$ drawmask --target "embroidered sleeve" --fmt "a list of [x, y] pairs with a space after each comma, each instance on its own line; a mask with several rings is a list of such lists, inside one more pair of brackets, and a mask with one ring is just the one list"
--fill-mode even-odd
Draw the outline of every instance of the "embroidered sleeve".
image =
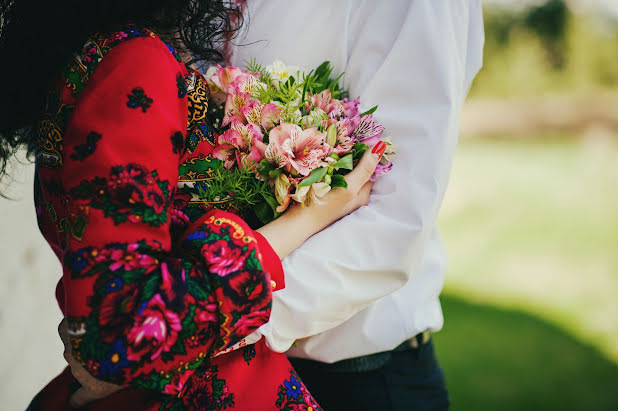
[[204, 216], [197, 231], [188, 240], [201, 249], [201, 262], [178, 258], [170, 237], [171, 206], [178, 179], [178, 143], [186, 136], [187, 102], [180, 79], [186, 73], [161, 41], [151, 38], [136, 38], [114, 47], [99, 64], [84, 89], [67, 126], [64, 149], [63, 184], [66, 189], [66, 207], [82, 214], [85, 224], [79, 237], [68, 236], [63, 258], [64, 310], [69, 326], [74, 355], [94, 377], [123, 385], [177, 394], [188, 377], [211, 354], [234, 344], [268, 320], [271, 300], [271, 279], [263, 268], [259, 245], [252, 230], [236, 215], [215, 210]]

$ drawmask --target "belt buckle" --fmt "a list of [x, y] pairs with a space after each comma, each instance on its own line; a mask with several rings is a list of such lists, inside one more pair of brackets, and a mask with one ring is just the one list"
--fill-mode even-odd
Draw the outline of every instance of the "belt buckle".
[[422, 345], [426, 344], [429, 341], [430, 337], [430, 332], [428, 331], [423, 331], [408, 340], [410, 345], [413, 349], [417, 349]]

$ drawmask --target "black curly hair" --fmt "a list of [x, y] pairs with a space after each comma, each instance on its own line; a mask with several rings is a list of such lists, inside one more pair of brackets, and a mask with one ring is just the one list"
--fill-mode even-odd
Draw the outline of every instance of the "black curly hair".
[[242, 23], [241, 9], [231, 1], [221, 0], [107, 0], [103, 1], [81, 0], [0, 0], [0, 179], [6, 175], [7, 162], [23, 145], [31, 156], [35, 148], [35, 135], [32, 127], [40, 117], [48, 88], [74, 51], [79, 49], [91, 34], [110, 30], [122, 24], [132, 23], [152, 29], [165, 39], [180, 38], [185, 48], [193, 58], [192, 63], [205, 64], [223, 61], [223, 42], [233, 37]]

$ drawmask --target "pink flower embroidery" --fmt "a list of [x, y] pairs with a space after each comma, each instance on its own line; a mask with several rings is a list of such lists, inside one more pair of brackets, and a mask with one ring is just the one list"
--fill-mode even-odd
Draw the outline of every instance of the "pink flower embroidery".
[[217, 242], [206, 244], [202, 247], [201, 252], [209, 266], [210, 271], [217, 274], [222, 277], [239, 270], [243, 267], [246, 257], [239, 248], [232, 249], [227, 241], [221, 240], [215, 241]]
[[143, 361], [143, 356], [149, 356], [150, 360], [154, 360], [160, 356], [162, 352], [168, 352], [177, 340], [178, 333], [181, 329], [181, 324], [177, 314], [167, 309], [160, 295], [156, 294], [148, 303], [135, 322], [127, 337], [128, 346], [127, 353], [127, 358], [131, 361]]
[[141, 269], [145, 269], [147, 274], [156, 268], [158, 264], [158, 260], [147, 254], [142, 254], [137, 252], [139, 245], [135, 243], [128, 245], [128, 246], [126, 251], [118, 249], [111, 251], [111, 254], [106, 257], [113, 261], [114, 261], [109, 267], [111, 271], [115, 271], [121, 268], [126, 271]]

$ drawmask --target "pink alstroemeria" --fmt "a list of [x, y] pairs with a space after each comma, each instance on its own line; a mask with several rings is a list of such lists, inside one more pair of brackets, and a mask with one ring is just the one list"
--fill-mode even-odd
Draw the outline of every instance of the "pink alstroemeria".
[[281, 119], [282, 110], [273, 103], [268, 103], [262, 107], [261, 116], [261, 124], [262, 128], [266, 131], [273, 127], [275, 123], [279, 123]]
[[393, 164], [392, 162], [387, 162], [389, 163], [383, 164], [379, 163], [374, 172], [370, 178], [371, 181], [376, 181], [377, 178], [383, 175], [388, 173], [392, 168]]
[[346, 117], [350, 118], [358, 116], [359, 112], [358, 105], [359, 107], [360, 102], [360, 98], [356, 98], [356, 99], [351, 101], [347, 98], [343, 98], [342, 103], [345, 117]]
[[258, 100], [250, 100], [248, 104], [240, 108], [240, 113], [248, 123], [261, 124], [262, 114], [262, 109], [264, 105]]
[[344, 112], [344, 107], [342, 101], [337, 99], [332, 98], [332, 94], [330, 90], [327, 89], [317, 94], [312, 95], [309, 101], [305, 103], [305, 109], [308, 113], [313, 107], [317, 107], [321, 109], [326, 113], [330, 115], [332, 112], [336, 112], [338, 114]]
[[370, 146], [374, 146], [378, 141], [381, 135], [384, 130], [384, 126], [376, 122], [371, 114], [362, 116], [359, 122], [356, 126], [352, 134], [352, 138], [356, 141], [360, 141]]
[[321, 132], [316, 128], [310, 128], [306, 130], [302, 130], [299, 126], [294, 124], [284, 123], [272, 129], [269, 134], [269, 148], [273, 145], [272, 154], [279, 156], [283, 156], [287, 157], [286, 171], [290, 171], [292, 167], [301, 175], [306, 176], [310, 174], [312, 170], [321, 166], [324, 164], [323, 158], [329, 154], [330, 148], [325, 142], [326, 133]]
[[230, 128], [220, 135], [218, 139], [218, 144], [213, 151], [213, 156], [218, 159], [224, 162], [225, 167], [230, 168], [235, 164], [243, 168], [252, 166], [260, 162], [263, 158], [263, 154], [266, 148], [262, 141], [263, 137], [260, 127], [253, 123], [245, 124], [236, 121], [231, 124]]
[[246, 76], [250, 74], [238, 67], [232, 66], [223, 67], [218, 65], [216, 71], [210, 76], [210, 80], [220, 89], [225, 92], [228, 92], [229, 85], [233, 83], [237, 78], [241, 76]]
[[228, 92], [224, 109], [225, 114], [222, 123], [223, 127], [234, 121], [238, 121], [244, 123], [248, 122], [242, 113], [242, 109], [251, 102], [250, 94], [241, 90], [237, 85], [233, 85]]

